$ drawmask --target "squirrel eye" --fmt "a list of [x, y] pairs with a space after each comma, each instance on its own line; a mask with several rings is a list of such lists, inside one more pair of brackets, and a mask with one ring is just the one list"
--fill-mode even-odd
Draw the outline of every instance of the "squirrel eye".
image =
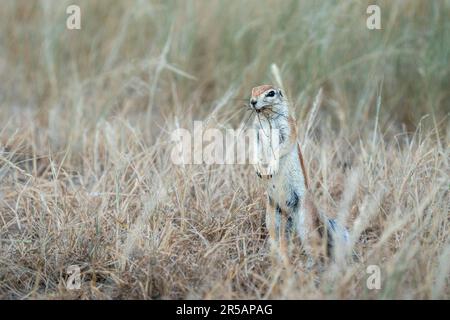
[[273, 91], [271, 91], [265, 96], [269, 97], [273, 97], [275, 94], [275, 92]]

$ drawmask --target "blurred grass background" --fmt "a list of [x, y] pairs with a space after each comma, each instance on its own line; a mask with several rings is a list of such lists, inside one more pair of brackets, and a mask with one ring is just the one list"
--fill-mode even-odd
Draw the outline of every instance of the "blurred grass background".
[[[181, 298], [359, 298], [437, 298], [448, 297], [449, 244], [448, 195], [448, 157], [450, 94], [450, 1], [323, 1], [271, 0], [264, 1], [206, 0], [165, 1], [123, 0], [3, 0], [0, 7], [0, 192], [2, 255], [0, 266], [0, 296], [10, 298]], [[338, 276], [331, 268], [332, 280], [318, 284], [312, 275], [287, 274], [275, 263], [272, 267], [261, 238], [264, 197], [251, 169], [197, 167], [184, 170], [170, 164], [168, 133], [177, 126], [190, 127], [193, 120], [215, 119], [215, 125], [237, 127], [245, 117], [243, 105], [253, 86], [274, 82], [269, 68], [273, 62], [279, 67], [302, 134], [313, 98], [321, 87], [325, 96], [314, 131], [304, 152], [321, 206], [336, 212], [342, 193], [353, 216], [372, 213], [376, 220], [358, 225], [363, 236], [357, 248], [363, 260]], [[382, 292], [367, 292], [362, 275], [368, 262], [381, 264], [387, 280]], [[85, 285], [81, 292], [68, 292], [62, 285], [66, 266], [72, 264], [82, 265]], [[366, 6], [375, 3], [381, 7], [382, 30], [366, 29]], [[66, 8], [70, 4], [80, 5], [82, 30], [66, 30]], [[341, 167], [361, 168], [357, 185], [344, 188], [349, 173]]]
[[[82, 31], [67, 30], [65, 9], [72, 1], [42, 1], [4, 1], [1, 12], [2, 36], [2, 103], [25, 105], [37, 110], [45, 123], [56, 104], [63, 104], [70, 110], [78, 102], [67, 99], [74, 90], [81, 90], [83, 98], [99, 91], [108, 91], [104, 101], [97, 101], [81, 111], [81, 117], [89, 123], [110, 115], [134, 86], [145, 91], [140, 102], [133, 105], [133, 111], [145, 112], [150, 103], [165, 111], [173, 109], [172, 91], [167, 88], [171, 82], [176, 83], [178, 100], [183, 103], [197, 97], [204, 103], [213, 100], [231, 87], [239, 88], [239, 97], [247, 98], [249, 87], [270, 81], [268, 67], [272, 62], [280, 66], [289, 94], [297, 105], [304, 106], [307, 98], [323, 85], [336, 103], [327, 110], [339, 114], [346, 125], [363, 125], [374, 116], [374, 98], [383, 78], [383, 96], [382, 121], [395, 120], [413, 129], [422, 115], [429, 114], [438, 119], [448, 114], [449, 96], [450, 16], [449, 1], [409, 1], [381, 2], [382, 30], [370, 31], [366, 27], [368, 1], [265, 1], [248, 1], [244, 4], [239, 1], [74, 1], [82, 8]], [[191, 75], [195, 80], [166, 68], [156, 69], [166, 43], [170, 46], [164, 54], [167, 63]], [[157, 94], [147, 89], [157, 82]], [[207, 104], [195, 107], [205, 109]]]

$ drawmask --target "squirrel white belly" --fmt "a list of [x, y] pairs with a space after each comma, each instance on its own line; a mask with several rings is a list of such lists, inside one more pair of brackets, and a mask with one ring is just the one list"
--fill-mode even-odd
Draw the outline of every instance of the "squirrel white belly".
[[319, 252], [324, 237], [327, 243], [325, 255], [329, 255], [331, 248], [339, 237], [343, 244], [348, 242], [348, 233], [345, 227], [339, 225], [334, 219], [330, 219], [318, 211], [312, 199], [309, 189], [308, 181], [303, 158], [297, 139], [296, 121], [290, 114], [288, 103], [281, 90], [269, 84], [253, 88], [250, 102], [251, 108], [257, 113], [253, 126], [256, 131], [256, 135], [254, 148], [256, 159], [255, 167], [257, 175], [267, 183], [267, 201], [266, 224], [271, 238], [280, 243], [294, 231], [299, 237], [307, 254], [317, 258], [324, 255]]

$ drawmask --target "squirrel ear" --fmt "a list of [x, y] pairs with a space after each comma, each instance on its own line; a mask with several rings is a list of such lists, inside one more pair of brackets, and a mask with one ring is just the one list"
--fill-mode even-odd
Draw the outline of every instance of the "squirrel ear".
[[278, 90], [280, 96], [283, 97], [283, 94], [281, 89]]

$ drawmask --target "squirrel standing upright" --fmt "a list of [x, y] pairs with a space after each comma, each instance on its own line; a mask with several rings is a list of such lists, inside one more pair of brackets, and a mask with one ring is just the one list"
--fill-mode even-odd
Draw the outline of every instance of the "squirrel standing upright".
[[[292, 231], [296, 231], [302, 243], [307, 255], [311, 255], [313, 259], [330, 254], [330, 249], [339, 237], [344, 243], [348, 243], [348, 231], [335, 220], [329, 218], [317, 210], [310, 192], [303, 158], [297, 138], [296, 121], [290, 113], [288, 101], [283, 94], [282, 90], [271, 85], [262, 85], [252, 89], [250, 104], [250, 108], [257, 113], [253, 124], [256, 132], [254, 150], [257, 158], [255, 166], [256, 172], [259, 177], [267, 182], [267, 201], [266, 224], [271, 238], [282, 245], [284, 240], [289, 237]], [[265, 164], [260, 160], [268, 156], [272, 156], [272, 160]], [[326, 252], [321, 251], [323, 240], [326, 240]]]

